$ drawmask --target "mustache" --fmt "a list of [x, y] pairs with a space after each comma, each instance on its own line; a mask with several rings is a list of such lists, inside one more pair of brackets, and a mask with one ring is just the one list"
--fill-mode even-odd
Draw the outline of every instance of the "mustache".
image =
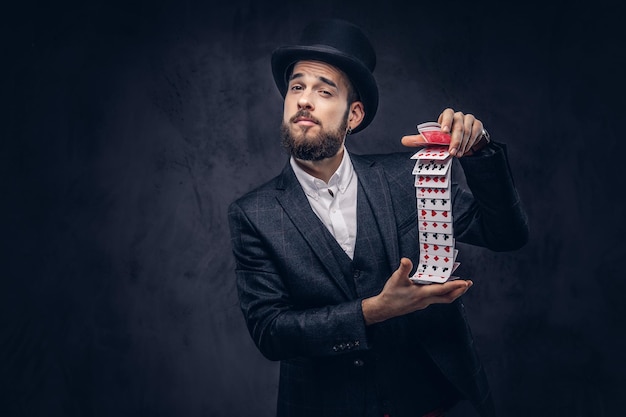
[[290, 123], [295, 123], [298, 118], [304, 118], [309, 119], [317, 124], [321, 124], [319, 120], [313, 116], [312, 116], [308, 110], [304, 109], [303, 110], [299, 110], [295, 115], [290, 118]]

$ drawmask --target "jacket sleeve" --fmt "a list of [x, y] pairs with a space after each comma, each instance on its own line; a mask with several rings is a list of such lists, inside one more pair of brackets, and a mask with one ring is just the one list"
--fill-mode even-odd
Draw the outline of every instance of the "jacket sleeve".
[[[279, 213], [270, 213], [266, 211], [260, 217], [254, 209], [245, 210], [236, 202], [229, 207], [229, 220], [233, 251], [236, 261], [236, 278], [240, 305], [249, 331], [255, 343], [263, 355], [270, 360], [282, 360], [297, 357], [330, 356], [368, 349], [360, 299], [350, 300], [333, 295], [338, 291], [328, 291], [320, 286], [328, 285], [328, 278], [316, 280], [316, 271], [310, 266], [319, 263], [307, 258], [310, 254], [301, 252], [294, 254], [302, 258], [300, 262], [294, 262], [280, 246], [288, 245], [286, 236], [274, 233], [283, 228], [259, 219], [276, 218], [276, 222], [284, 221]], [[303, 282], [309, 283], [307, 288], [298, 288]], [[323, 294], [329, 294], [327, 299], [316, 298]], [[297, 279], [291, 279], [294, 274], [298, 274]]]
[[505, 144], [492, 143], [476, 156], [459, 158], [470, 192], [456, 186], [453, 211], [454, 215], [454, 228], [457, 240], [466, 243], [485, 247], [495, 251], [506, 251], [518, 249], [525, 245], [528, 239], [528, 221], [515, 186], [508, 162]]

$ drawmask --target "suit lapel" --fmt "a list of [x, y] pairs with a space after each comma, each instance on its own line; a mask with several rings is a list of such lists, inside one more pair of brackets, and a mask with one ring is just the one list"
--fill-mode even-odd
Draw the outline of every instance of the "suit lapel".
[[[365, 157], [350, 154], [351, 158], [361, 186], [373, 212], [375, 220], [381, 233], [389, 264], [392, 271], [396, 270], [400, 262], [398, 244], [397, 229], [389, 187], [383, 170], [381, 166], [370, 160]], [[358, 227], [368, 227], [368, 225], [364, 225], [358, 224]]]
[[311, 208], [307, 198], [289, 164], [287, 164], [280, 177], [277, 188], [285, 192], [277, 196], [278, 201], [292, 222], [307, 242], [321, 263], [343, 293], [349, 299], [353, 299], [357, 296], [354, 291], [346, 282], [340, 267], [324, 234], [328, 232], [325, 227], [315, 214]]

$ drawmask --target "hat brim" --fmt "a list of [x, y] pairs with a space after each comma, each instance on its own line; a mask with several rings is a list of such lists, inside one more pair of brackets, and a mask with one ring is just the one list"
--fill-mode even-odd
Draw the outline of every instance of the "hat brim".
[[376, 82], [370, 70], [352, 56], [345, 54], [334, 48], [322, 45], [313, 45], [311, 46], [287, 46], [276, 49], [273, 53], [271, 61], [274, 80], [282, 96], [285, 97], [288, 87], [287, 72], [296, 62], [304, 60], [314, 60], [324, 62], [339, 68], [347, 75], [359, 95], [359, 99], [363, 104], [365, 115], [363, 121], [352, 132], [357, 133], [369, 125], [375, 116], [378, 105], [378, 90]]

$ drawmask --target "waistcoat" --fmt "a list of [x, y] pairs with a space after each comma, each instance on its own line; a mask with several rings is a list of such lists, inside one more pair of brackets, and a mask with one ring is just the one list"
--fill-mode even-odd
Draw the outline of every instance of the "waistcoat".
[[[411, 320], [407, 317], [397, 317], [368, 327], [368, 344], [373, 347], [365, 364], [367, 374], [364, 417], [381, 417], [387, 413], [391, 417], [402, 417], [407, 410], [411, 410], [411, 417], [420, 416], [451, 401], [456, 395], [453, 389], [412, 334], [410, 326]], [[359, 182], [357, 202], [357, 235], [354, 256], [352, 261], [331, 235], [327, 234], [333, 255], [340, 266], [344, 277], [358, 298], [366, 298], [379, 294], [385, 283], [394, 271], [389, 264], [381, 233], [366, 195]], [[398, 387], [402, 387], [402, 391], [398, 392]]]

